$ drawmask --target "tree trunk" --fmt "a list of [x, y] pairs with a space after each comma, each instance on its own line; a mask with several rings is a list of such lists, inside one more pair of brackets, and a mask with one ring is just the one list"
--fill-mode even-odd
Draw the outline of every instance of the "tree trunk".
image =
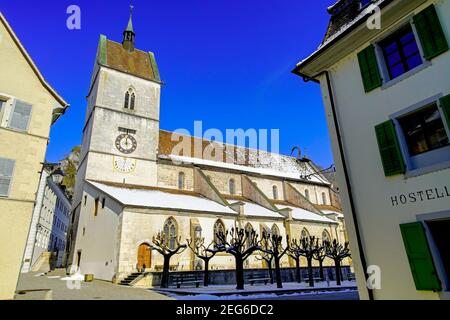
[[204, 261], [205, 265], [204, 274], [204, 287], [208, 287], [209, 283], [209, 263], [210, 259], [205, 259]]
[[341, 273], [340, 262], [339, 260], [335, 260], [335, 264], [336, 278], [336, 283], [339, 287], [341, 284]]
[[307, 258], [308, 266], [309, 285], [310, 287], [314, 287], [313, 271], [312, 264], [312, 258], [310, 257], [311, 258]]
[[323, 260], [319, 260], [319, 272], [321, 280], [322, 281], [324, 281], [325, 280], [323, 266]]
[[244, 272], [243, 261], [242, 257], [238, 256], [235, 256], [236, 274], [236, 281], [237, 285], [236, 289], [239, 290], [243, 290], [244, 288]]
[[280, 262], [280, 258], [276, 257], [275, 258], [275, 268], [276, 276], [277, 288], [283, 288], [282, 283], [281, 277]]
[[161, 288], [168, 288], [169, 286], [169, 276], [170, 260], [171, 256], [169, 255], [164, 255], [164, 262], [162, 275], [161, 282]]
[[270, 283], [273, 284], [274, 282], [273, 274], [272, 265], [272, 260], [270, 261], [266, 261], [268, 265], [268, 269], [269, 273]]
[[301, 283], [301, 279], [300, 262], [300, 257], [297, 257], [295, 263], [296, 261], [296, 278], [298, 283]]

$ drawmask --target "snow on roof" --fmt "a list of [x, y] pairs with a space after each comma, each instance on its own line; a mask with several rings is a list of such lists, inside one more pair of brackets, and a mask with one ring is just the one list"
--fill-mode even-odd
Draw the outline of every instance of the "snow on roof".
[[[202, 165], [239, 171], [264, 175], [304, 181], [300, 176], [305, 173], [300, 171], [297, 163], [294, 158], [288, 158], [291, 160], [287, 162], [286, 157], [280, 158], [279, 166], [274, 169], [273, 167], [269, 168], [265, 167], [253, 167], [224, 162], [220, 162], [216, 161], [197, 158], [173, 155], [160, 155], [160, 158], [167, 159], [178, 162]], [[327, 180], [320, 175], [316, 174], [310, 166], [308, 165], [306, 175], [313, 174], [307, 181], [326, 184], [330, 184]]]
[[310, 221], [326, 223], [337, 223], [337, 222], [331, 219], [298, 207], [289, 206], [285, 205], [278, 205], [276, 206], [280, 209], [285, 209], [287, 208], [292, 209], [292, 215], [293, 219], [298, 220], [306, 221]]
[[285, 218], [282, 215], [274, 211], [268, 209], [255, 203], [246, 201], [240, 201], [245, 204], [244, 209], [244, 215], [249, 216], [259, 217], [274, 218]]
[[338, 217], [344, 217], [343, 213], [342, 213], [338, 211], [326, 210], [322, 210], [323, 213], [327, 215], [331, 214], [335, 214]]
[[197, 196], [171, 193], [158, 190], [122, 188], [103, 184], [97, 182], [87, 181], [91, 184], [102, 191], [126, 206], [131, 206], [155, 208], [170, 209], [195, 211], [206, 212], [223, 213], [236, 215], [237, 213], [230, 208], [200, 196]]

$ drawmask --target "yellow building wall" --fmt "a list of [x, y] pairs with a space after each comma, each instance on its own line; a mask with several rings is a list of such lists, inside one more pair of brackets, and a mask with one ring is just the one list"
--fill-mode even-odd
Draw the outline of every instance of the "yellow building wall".
[[0, 96], [8, 98], [15, 98], [33, 105], [28, 131], [24, 133], [7, 128], [8, 110], [4, 111], [0, 124], [0, 157], [16, 160], [8, 198], [0, 198], [0, 299], [12, 299], [16, 288], [29, 227], [41, 170], [45, 155], [51, 123], [52, 113], [53, 108], [59, 106], [55, 99], [42, 84], [14, 41], [4, 24], [0, 21], [0, 70], [2, 70], [0, 78]]

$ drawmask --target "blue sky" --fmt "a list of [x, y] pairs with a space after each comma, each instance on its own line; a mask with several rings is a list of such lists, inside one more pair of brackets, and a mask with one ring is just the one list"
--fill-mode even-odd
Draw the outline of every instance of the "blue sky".
[[[155, 53], [161, 76], [165, 83], [161, 99], [161, 128], [168, 130], [183, 128], [193, 131], [193, 121], [202, 120], [204, 128], [233, 129], [280, 129], [280, 152], [288, 155], [293, 146], [299, 146], [320, 165], [327, 166], [333, 162], [323, 106], [318, 85], [304, 82], [290, 72], [297, 62], [316, 49], [324, 35], [329, 17], [325, 9], [336, 0], [166, 0], [162, 1], [134, 0], [134, 22], [137, 48]], [[2, 1], [0, 8], [47, 80], [72, 106], [52, 129], [47, 161], [59, 161], [74, 146], [80, 143], [86, 105], [86, 100], [99, 34], [104, 34], [112, 40], [120, 41], [129, 16], [129, 1], [84, 0], [33, 1], [32, 0]], [[74, 4], [81, 8], [81, 30], [70, 30], [66, 28], [67, 7]]]

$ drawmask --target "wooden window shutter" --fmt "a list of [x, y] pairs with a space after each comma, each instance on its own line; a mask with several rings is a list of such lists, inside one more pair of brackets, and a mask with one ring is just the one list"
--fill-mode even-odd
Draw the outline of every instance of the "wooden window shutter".
[[437, 275], [428, 244], [423, 225], [419, 222], [403, 224], [400, 227], [402, 236], [409, 262], [415, 285], [417, 290], [426, 290], [441, 291], [441, 283]]
[[441, 107], [445, 115], [446, 120], [448, 128], [450, 129], [450, 95], [448, 95], [440, 99]]
[[365, 92], [369, 92], [381, 86], [382, 82], [380, 74], [376, 57], [375, 48], [373, 45], [371, 45], [365, 49], [358, 54], [358, 59], [360, 67], [361, 74], [365, 90]]
[[403, 158], [398, 141], [394, 123], [392, 120], [390, 120], [381, 124], [380, 124], [375, 127], [376, 135], [378, 142], [379, 149], [385, 174], [385, 176], [391, 176], [405, 173], [406, 169]]
[[434, 5], [432, 5], [427, 8], [415, 16], [414, 17], [414, 23], [416, 27], [422, 46], [424, 52], [425, 58], [429, 60], [445, 52], [449, 49], [449, 46], [444, 33], [438, 16]]

